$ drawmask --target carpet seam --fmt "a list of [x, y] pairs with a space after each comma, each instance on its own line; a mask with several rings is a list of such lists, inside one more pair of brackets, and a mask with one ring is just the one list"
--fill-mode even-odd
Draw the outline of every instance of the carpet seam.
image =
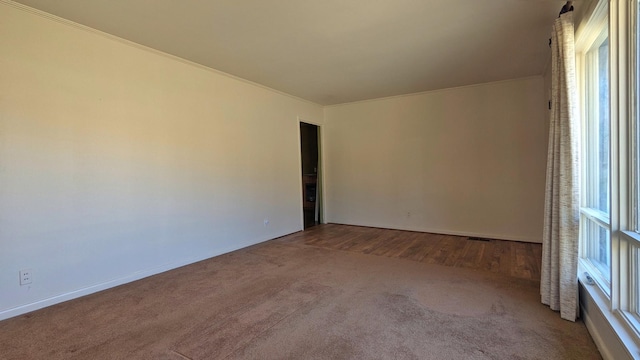
[[192, 358], [185, 355], [172, 349], [169, 350], [169, 351], [182, 358], [186, 360], [193, 360]]

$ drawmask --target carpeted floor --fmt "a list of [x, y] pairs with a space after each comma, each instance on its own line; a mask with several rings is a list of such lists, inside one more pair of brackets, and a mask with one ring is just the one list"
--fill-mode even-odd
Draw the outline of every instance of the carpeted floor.
[[0, 322], [0, 359], [375, 359], [601, 359], [582, 322], [568, 323], [539, 302], [539, 286], [537, 282], [484, 271], [428, 264], [412, 261], [319, 248], [281, 238], [28, 314]]

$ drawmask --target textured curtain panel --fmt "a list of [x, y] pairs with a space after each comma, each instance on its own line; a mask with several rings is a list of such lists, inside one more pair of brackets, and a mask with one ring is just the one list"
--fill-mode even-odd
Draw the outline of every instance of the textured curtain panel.
[[560, 312], [562, 318], [575, 322], [578, 312], [578, 290], [577, 273], [579, 217], [579, 123], [577, 107], [577, 90], [575, 60], [573, 12], [567, 12], [559, 17], [554, 24], [552, 38], [552, 103], [547, 168], [544, 223], [542, 268], [541, 275], [541, 301], [552, 309]]

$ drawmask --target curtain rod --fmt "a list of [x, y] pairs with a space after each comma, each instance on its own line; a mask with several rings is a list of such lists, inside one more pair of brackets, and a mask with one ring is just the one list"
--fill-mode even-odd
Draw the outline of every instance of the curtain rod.
[[567, 12], [572, 11], [574, 10], [573, 5], [573, 1], [567, 1], [565, 5], [562, 8], [559, 14], [559, 16]]

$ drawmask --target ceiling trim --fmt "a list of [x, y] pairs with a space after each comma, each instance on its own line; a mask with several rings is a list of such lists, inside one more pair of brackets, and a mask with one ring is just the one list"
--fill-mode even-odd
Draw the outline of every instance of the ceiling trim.
[[486, 82], [445, 88], [440, 89], [428, 90], [414, 93], [402, 94], [385, 97], [361, 100], [357, 101], [338, 104], [326, 105], [323, 108], [330, 108], [356, 104], [372, 102], [384, 100], [390, 100], [400, 98], [430, 94], [464, 89], [469, 88], [488, 86], [511, 82], [538, 78], [543, 79], [545, 75], [531, 75], [517, 78], [493, 81]]

